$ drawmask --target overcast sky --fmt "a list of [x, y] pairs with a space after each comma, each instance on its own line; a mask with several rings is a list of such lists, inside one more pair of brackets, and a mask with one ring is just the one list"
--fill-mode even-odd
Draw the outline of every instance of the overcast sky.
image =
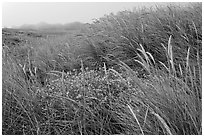
[[62, 2], [56, 2], [52, 3], [44, 2], [27, 2], [29, 3], [23, 2], [24, 3], [16, 2], [18, 3], [11, 2], [7, 2], [2, 4], [2, 26], [4, 27], [8, 27], [17, 26], [25, 24], [35, 24], [41, 22], [52, 23], [50, 24], [57, 23], [63, 23], [61, 24], [77, 21], [84, 23], [91, 23], [92, 19], [101, 17], [105, 14], [108, 14], [112, 12], [115, 13], [119, 11], [126, 10], [131, 10], [134, 8], [132, 7], [152, 6], [159, 3], [146, 3], [138, 2], [140, 3], [135, 2], [130, 3], [126, 2], [119, 3], [113, 2], [105, 2], [101, 3], [97, 2], [96, 3], [90, 2], [75, 2], [77, 3], [71, 2], [64, 3]]

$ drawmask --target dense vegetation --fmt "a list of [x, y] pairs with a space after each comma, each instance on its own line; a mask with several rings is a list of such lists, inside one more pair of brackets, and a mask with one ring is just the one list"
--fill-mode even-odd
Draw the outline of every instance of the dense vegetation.
[[111, 14], [95, 20], [92, 24], [86, 24], [66, 30], [21, 30], [3, 29], [2, 68], [2, 134], [49, 134], [65, 135], [70, 134], [124, 134], [128, 135], [135, 134], [156, 135], [161, 134], [198, 135], [202, 134], [202, 37], [202, 3], [190, 3], [184, 7], [171, 5], [162, 7], [144, 8], [139, 10], [118, 12], [116, 15]]

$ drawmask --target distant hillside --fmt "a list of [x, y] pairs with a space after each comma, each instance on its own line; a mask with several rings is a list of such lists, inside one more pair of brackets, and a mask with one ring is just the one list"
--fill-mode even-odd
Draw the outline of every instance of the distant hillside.
[[59, 29], [68, 30], [73, 30], [81, 28], [84, 24], [79, 22], [75, 22], [63, 24], [50, 24], [43, 22], [41, 22], [37, 24], [25, 24], [16, 28], [21, 29], [28, 29], [43, 30], [48, 30], [46, 29], [53, 30], [61, 30]]

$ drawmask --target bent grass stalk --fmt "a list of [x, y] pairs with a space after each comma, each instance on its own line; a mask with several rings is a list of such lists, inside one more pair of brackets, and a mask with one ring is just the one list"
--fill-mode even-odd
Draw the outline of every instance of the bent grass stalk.
[[143, 126], [142, 127], [144, 128], [146, 121], [149, 108], [149, 104], [147, 107], [147, 109], [145, 114], [144, 123], [143, 121]]
[[173, 58], [173, 54], [171, 41], [172, 39], [172, 35], [170, 35], [168, 42], [168, 52], [167, 50], [168, 57], [168, 62], [170, 63], [169, 67], [171, 67], [173, 75], [175, 74], [175, 68]]
[[169, 128], [164, 119], [154, 112], [152, 111], [149, 112], [154, 115], [155, 115], [158, 119], [163, 125], [169, 135], [172, 135], [170, 128]]
[[127, 106], [135, 119], [139, 127], [142, 134], [143, 136], [144, 134], [143, 130], [137, 118], [130, 105], [127, 105]]
[[141, 54], [142, 52], [143, 57], [139, 54], [137, 54], [140, 60], [134, 60], [137, 62], [141, 65], [143, 66], [141, 67], [145, 67], [144, 68], [148, 73], [149, 74], [151, 75], [151, 70], [150, 69], [151, 65], [154, 65], [155, 63], [154, 57], [153, 57], [151, 53], [145, 51], [144, 47], [140, 44], [140, 50], [139, 48], [137, 49]]

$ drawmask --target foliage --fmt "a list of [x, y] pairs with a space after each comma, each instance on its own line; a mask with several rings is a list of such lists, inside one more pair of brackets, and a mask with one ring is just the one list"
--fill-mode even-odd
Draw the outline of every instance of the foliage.
[[145, 8], [140, 10], [119, 12], [117, 15], [111, 14], [96, 20], [93, 24], [85, 25], [83, 30], [70, 31], [70, 34], [62, 35], [57, 33], [43, 32], [43, 37], [38, 37], [32, 38], [22, 31], [24, 37], [29, 41], [21, 45], [13, 47], [4, 42], [2, 52], [2, 134], [19, 135], [49, 135], [53, 134], [58, 135], [77, 135], [81, 134], [86, 135], [112, 135], [117, 134], [136, 135], [156, 135], [160, 134], [165, 135], [201, 135], [202, 133], [202, 63], [201, 64], [202, 56], [201, 52], [202, 48], [202, 8], [200, 3], [192, 3], [185, 7], [177, 7], [172, 5], [165, 7], [158, 7], [150, 9]]

